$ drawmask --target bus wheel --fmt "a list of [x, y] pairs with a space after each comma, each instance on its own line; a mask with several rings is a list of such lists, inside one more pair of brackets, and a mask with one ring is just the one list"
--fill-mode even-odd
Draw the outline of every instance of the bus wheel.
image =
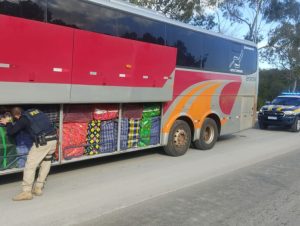
[[185, 154], [190, 146], [191, 142], [191, 130], [189, 126], [185, 121], [181, 120], [176, 120], [170, 132], [168, 140], [168, 143], [164, 148], [165, 153], [171, 156], [176, 156], [174, 157], [180, 156]]
[[197, 149], [204, 150], [208, 150], [212, 148], [215, 144], [217, 140], [219, 135], [218, 128], [216, 123], [213, 119], [209, 118], [206, 118], [202, 126], [200, 133], [200, 139], [195, 141], [194, 140], [194, 144]]
[[300, 118], [298, 117], [296, 117], [295, 121], [291, 127], [291, 131], [294, 132], [299, 132], [300, 130]]

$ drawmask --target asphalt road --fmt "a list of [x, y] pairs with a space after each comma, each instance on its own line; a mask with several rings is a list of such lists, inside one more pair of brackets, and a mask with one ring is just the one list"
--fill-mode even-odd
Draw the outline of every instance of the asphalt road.
[[27, 202], [12, 202], [10, 198], [19, 191], [20, 175], [0, 177], [0, 225], [119, 225], [242, 225], [299, 225], [300, 219], [300, 155], [299, 138], [300, 134], [277, 130], [265, 131], [251, 129], [234, 135], [221, 138], [213, 150], [204, 152], [192, 149], [184, 156], [176, 158], [166, 156], [158, 149], [69, 165], [54, 169], [48, 180], [44, 195]]

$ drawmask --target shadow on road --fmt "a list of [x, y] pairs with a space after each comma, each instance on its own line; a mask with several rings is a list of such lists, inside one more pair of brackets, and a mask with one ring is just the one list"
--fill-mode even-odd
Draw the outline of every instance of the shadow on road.
[[[158, 154], [165, 155], [162, 148], [152, 148], [154, 149], [149, 149], [135, 152], [120, 154], [121, 155], [108, 156], [101, 158], [86, 160], [78, 162], [73, 162], [69, 164], [54, 166], [51, 169], [50, 175], [52, 174], [56, 174], [63, 173], [74, 170], [82, 169], [92, 167], [99, 165], [103, 165], [113, 163], [111, 162], [116, 162], [140, 157]], [[0, 185], [5, 184], [21, 181], [22, 179], [23, 174], [21, 173], [16, 173], [14, 174], [4, 175], [0, 176]]]

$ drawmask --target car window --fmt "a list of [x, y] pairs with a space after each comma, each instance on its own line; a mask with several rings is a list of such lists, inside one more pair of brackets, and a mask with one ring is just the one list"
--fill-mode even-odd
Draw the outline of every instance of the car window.
[[277, 105], [287, 105], [300, 106], [300, 98], [298, 97], [278, 97], [272, 101], [272, 104]]

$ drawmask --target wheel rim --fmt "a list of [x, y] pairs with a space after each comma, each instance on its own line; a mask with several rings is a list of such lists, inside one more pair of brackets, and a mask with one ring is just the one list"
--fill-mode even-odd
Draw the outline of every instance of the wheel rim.
[[214, 128], [210, 125], [206, 126], [206, 127], [204, 131], [204, 142], [207, 144], [213, 143], [211, 142], [214, 140], [215, 132]]
[[300, 120], [297, 120], [297, 130], [300, 130]]
[[187, 131], [186, 133], [186, 131], [182, 129], [179, 129], [175, 132], [174, 137], [174, 143], [176, 147], [181, 147], [186, 145], [188, 141]]

